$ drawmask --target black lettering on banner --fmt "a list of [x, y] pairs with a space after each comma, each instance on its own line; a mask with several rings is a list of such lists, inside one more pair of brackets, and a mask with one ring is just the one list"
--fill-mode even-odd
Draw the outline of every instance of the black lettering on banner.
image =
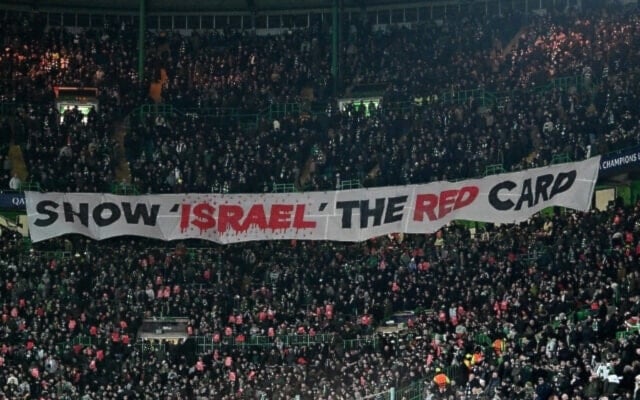
[[[121, 214], [120, 208], [114, 203], [109, 202], [105, 202], [98, 205], [94, 208], [93, 213], [93, 217], [94, 221], [97, 226], [102, 227], [110, 225], [116, 221], [120, 218]], [[103, 216], [103, 211], [108, 211], [108, 216]]]
[[516, 183], [509, 181], [505, 181], [496, 185], [490, 190], [488, 198], [491, 205], [497, 210], [501, 211], [505, 211], [511, 209], [514, 205], [513, 201], [509, 200], [501, 200], [498, 195], [500, 191], [505, 190], [510, 191], [516, 187]]
[[536, 195], [534, 204], [537, 205], [541, 196], [543, 201], [547, 201], [549, 199], [548, 190], [553, 182], [554, 178], [552, 174], [545, 174], [540, 176], [536, 180], [536, 186], [535, 191]]
[[63, 206], [65, 218], [66, 222], [74, 223], [74, 216], [78, 217], [82, 225], [88, 226], [89, 214], [89, 207], [88, 203], [79, 203], [79, 211], [74, 211], [72, 204], [67, 202], [63, 202]]
[[490, 190], [488, 199], [490, 203], [496, 210], [503, 211], [513, 209], [517, 211], [521, 210], [523, 206], [530, 208], [538, 204], [541, 198], [544, 201], [550, 200], [557, 195], [570, 189], [575, 181], [577, 174], [576, 170], [559, 173], [555, 177], [551, 174], [540, 175], [536, 179], [535, 185], [532, 184], [531, 178], [524, 179], [522, 182], [522, 187], [516, 204], [511, 199], [501, 199], [499, 195], [503, 191], [510, 192], [517, 187], [517, 183], [510, 181], [505, 181], [496, 185]]
[[49, 200], [44, 200], [37, 203], [36, 208], [37, 213], [42, 215], [46, 215], [46, 218], [37, 218], [33, 224], [39, 227], [46, 227], [51, 225], [55, 223], [58, 218], [58, 214], [55, 210], [59, 207], [59, 204], [53, 201]]
[[375, 207], [372, 209], [369, 208], [369, 200], [362, 200], [360, 203], [360, 227], [365, 228], [368, 226], [369, 218], [373, 216], [373, 226], [377, 226], [381, 225], [383, 216], [385, 209], [385, 198], [376, 198], [375, 201]]
[[[63, 206], [65, 221], [71, 223], [75, 223], [77, 219], [83, 226], [89, 226], [89, 218], [91, 215], [97, 226], [102, 227], [110, 225], [117, 221], [124, 214], [125, 219], [128, 224], [133, 224], [142, 223], [149, 226], [155, 226], [161, 205], [155, 204], [149, 208], [146, 204], [137, 204], [133, 208], [130, 202], [125, 202], [121, 203], [122, 209], [115, 203], [108, 202], [99, 204], [94, 208], [90, 215], [88, 203], [77, 203], [78, 210], [74, 209], [74, 205], [68, 202], [64, 202]], [[35, 220], [34, 225], [40, 227], [50, 226], [56, 222], [59, 216], [55, 210], [59, 207], [59, 204], [50, 200], [43, 200], [36, 205], [36, 212], [42, 216]]]
[[342, 229], [348, 229], [352, 228], [353, 209], [359, 208], [360, 214], [360, 229], [368, 228], [370, 218], [374, 218], [371, 226], [379, 226], [383, 223], [390, 223], [400, 221], [403, 217], [404, 204], [409, 197], [405, 195], [388, 198], [376, 198], [374, 208], [370, 208], [369, 200], [340, 201], [336, 203], [336, 209], [342, 209]]
[[519, 199], [516, 205], [515, 210], [521, 210], [522, 206], [525, 201], [528, 203], [526, 207], [532, 207], [533, 203], [533, 195], [531, 185], [531, 179], [529, 178], [523, 181], [522, 191]]
[[577, 174], [577, 170], [573, 170], [565, 173], [559, 173], [554, 183], [550, 193], [549, 198], [553, 198], [554, 196], [567, 190], [572, 186], [575, 181]]
[[352, 225], [352, 209], [359, 207], [360, 202], [356, 200], [352, 201], [341, 201], [336, 203], [336, 209], [343, 209], [342, 222], [342, 229], [350, 229]]
[[159, 212], [160, 205], [156, 204], [152, 205], [150, 213], [146, 204], [136, 204], [134, 209], [132, 213], [132, 208], [131, 203], [127, 202], [123, 202], [122, 207], [126, 222], [129, 224], [137, 224], [142, 218], [144, 225], [151, 226], [156, 226], [157, 217]]
[[403, 216], [404, 203], [407, 201], [408, 196], [404, 195], [406, 196], [389, 197], [388, 202], [385, 214], [384, 221], [385, 224], [400, 221], [402, 220]]

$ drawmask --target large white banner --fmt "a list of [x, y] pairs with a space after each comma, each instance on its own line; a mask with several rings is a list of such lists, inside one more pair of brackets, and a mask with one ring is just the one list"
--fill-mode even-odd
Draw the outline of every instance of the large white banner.
[[599, 156], [588, 160], [458, 182], [438, 182], [429, 184], [340, 191], [276, 194], [184, 194], [129, 196], [89, 193], [48, 193], [26, 192], [26, 203], [30, 234], [34, 242], [72, 233], [84, 235], [97, 240], [126, 235], [133, 235], [168, 240], [195, 238], [225, 243], [261, 240], [295, 239], [306, 240], [359, 241], [395, 232], [416, 233], [432, 233], [455, 219], [499, 223], [517, 223], [525, 220], [535, 213], [549, 206], [560, 206], [583, 211], [589, 210], [599, 168]]

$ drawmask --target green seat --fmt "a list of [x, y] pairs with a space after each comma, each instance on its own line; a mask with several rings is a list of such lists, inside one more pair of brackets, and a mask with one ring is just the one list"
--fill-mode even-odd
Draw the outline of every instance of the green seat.
[[577, 321], [583, 321], [587, 319], [587, 318], [590, 314], [590, 310], [586, 309], [582, 310], [580, 310], [576, 312], [576, 317]]

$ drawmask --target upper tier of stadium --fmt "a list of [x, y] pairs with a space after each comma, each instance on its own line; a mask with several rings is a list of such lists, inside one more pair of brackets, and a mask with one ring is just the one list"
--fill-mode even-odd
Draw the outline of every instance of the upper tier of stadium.
[[[148, 11], [158, 12], [189, 11], [193, 12], [198, 11], [269, 11], [331, 8], [335, 0], [181, 0], [145, 0], [145, 6]], [[139, 9], [140, 2], [129, 0], [115, 0], [111, 1], [103, 0], [88, 1], [84, 0], [4, 0], [0, 2], [0, 6], [26, 7], [45, 10], [57, 8], [72, 9], [103, 9], [118, 12], [135, 11]], [[470, 3], [476, 3], [484, 5], [486, 3], [498, 3], [498, 0], [461, 1], [433, 0], [420, 1], [410, 0], [339, 0], [339, 6], [350, 8], [360, 8], [376, 6], [402, 6], [411, 5], [422, 7], [434, 5], [438, 6], [455, 4], [466, 5]], [[518, 6], [522, 6], [525, 1], [514, 1]], [[508, 2], [503, 1], [506, 7]]]

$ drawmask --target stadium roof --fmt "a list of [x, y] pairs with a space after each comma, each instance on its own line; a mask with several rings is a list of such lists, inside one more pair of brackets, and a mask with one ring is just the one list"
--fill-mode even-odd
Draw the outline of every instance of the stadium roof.
[[[207, 11], [211, 12], [240, 11], [248, 11], [253, 9], [258, 11], [330, 8], [334, 0], [146, 0], [146, 7], [148, 12], [167, 12], [171, 11], [190, 12]], [[11, 7], [30, 8], [34, 10], [69, 9], [86, 10], [95, 9], [115, 11], [137, 11], [139, 7], [139, 0], [0, 0], [0, 7]], [[414, 0], [342, 0], [344, 7], [360, 7], [365, 6], [403, 4], [417, 2]]]

